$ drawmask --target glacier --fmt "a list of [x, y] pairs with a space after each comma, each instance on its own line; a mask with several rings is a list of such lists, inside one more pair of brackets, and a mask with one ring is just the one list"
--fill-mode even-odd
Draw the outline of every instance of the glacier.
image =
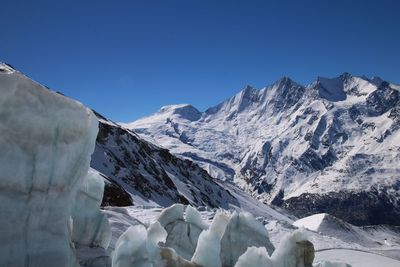
[[220, 257], [221, 245], [220, 241], [224, 233], [225, 228], [229, 221], [229, 215], [223, 212], [217, 212], [209, 228], [201, 233], [199, 237], [196, 249], [191, 261], [201, 266], [220, 267], [222, 263]]
[[[187, 227], [184, 214], [190, 214], [189, 218], [194, 215], [196, 224], [206, 225], [199, 212], [189, 206], [185, 207], [179, 203], [161, 211], [158, 219], [147, 227], [141, 224], [130, 227], [117, 241], [113, 255], [113, 266], [117, 267], [142, 266], [155, 267], [159, 266], [176, 267], [242, 267], [246, 266], [275, 267], [312, 267], [315, 256], [314, 246], [309, 240], [305, 229], [299, 229], [283, 236], [276, 250], [270, 241], [266, 230], [262, 224], [249, 214], [245, 212], [235, 212], [231, 213], [221, 210], [216, 212], [210, 225], [202, 230], [196, 243], [189, 243], [191, 233]], [[321, 261], [317, 265], [334, 267], [349, 266], [339, 262], [329, 262]], [[187, 256], [188, 250], [184, 249], [187, 244], [191, 248], [194, 244], [195, 248], [193, 256], [189, 260]], [[168, 243], [169, 237], [172, 241]]]
[[157, 243], [165, 241], [167, 233], [158, 221], [149, 226], [147, 230], [143, 225], [131, 226], [118, 240], [115, 249], [112, 262], [112, 267], [143, 267], [162, 266], [161, 258], [160, 254], [161, 250]]
[[71, 238], [73, 224], [71, 218], [74, 200], [87, 173], [98, 130], [98, 120], [90, 110], [78, 102], [47, 89], [5, 64], [0, 64], [0, 145], [1, 149], [0, 158], [0, 220], [0, 266], [62, 267], [79, 266], [74, 251], [74, 245]]
[[190, 260], [194, 253], [197, 245], [198, 239], [202, 231], [207, 229], [208, 227], [202, 219], [201, 216], [197, 210], [189, 205], [185, 208], [183, 204], [175, 204], [170, 207], [163, 210], [158, 219], [158, 220], [167, 232], [167, 237], [165, 242], [165, 246], [174, 249], [179, 256], [186, 260]]
[[78, 191], [72, 211], [72, 219], [73, 223], [72, 230], [72, 241], [76, 244], [87, 246], [107, 248], [110, 242], [111, 236], [111, 229], [106, 215], [100, 211], [100, 205], [103, 197], [104, 187], [104, 181], [102, 176], [97, 171], [90, 169]]
[[247, 212], [235, 212], [231, 215], [221, 240], [221, 252], [222, 266], [233, 266], [240, 256], [246, 251], [248, 247], [262, 247], [266, 249], [269, 255], [271, 255], [275, 249], [269, 239], [268, 233], [263, 224], [254, 218], [254, 216]]
[[258, 266], [272, 267], [273, 263], [270, 258], [269, 259], [268, 253], [264, 247], [249, 247], [238, 259], [234, 267], [260, 267]]

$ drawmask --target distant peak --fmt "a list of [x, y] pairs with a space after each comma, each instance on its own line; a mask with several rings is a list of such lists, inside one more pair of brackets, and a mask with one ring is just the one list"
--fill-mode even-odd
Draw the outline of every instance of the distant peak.
[[170, 105], [166, 105], [161, 107], [160, 112], [170, 111], [173, 110], [183, 108], [190, 106], [193, 106], [190, 104], [172, 104]]
[[346, 80], [352, 77], [354, 77], [350, 74], [351, 73], [346, 72], [342, 73], [339, 77], [343, 79], [341, 80]]
[[246, 85], [244, 88], [244, 90], [253, 90], [254, 88], [254, 87], [250, 85]]
[[286, 82], [284, 83], [288, 82], [292, 82], [292, 79], [291, 78], [287, 76], [283, 76], [280, 80], [282, 82]]
[[284, 76], [278, 80], [274, 83], [274, 85], [281, 86], [302, 86], [296, 82], [289, 77], [288, 76]]
[[380, 86], [382, 84], [384, 80], [377, 76], [373, 76], [370, 80], [372, 84], [377, 85], [375, 86]]
[[173, 115], [178, 115], [181, 117], [192, 121], [197, 120], [200, 118], [202, 113], [193, 106], [190, 104], [177, 104], [175, 105], [171, 105], [163, 106], [159, 111], [159, 113], [161, 113]]
[[244, 99], [251, 98], [251, 97], [255, 91], [257, 89], [255, 89], [251, 86], [249, 85], [247, 85], [233, 98], [238, 97], [240, 100], [237, 101], [243, 101]]
[[255, 90], [253, 86], [249, 85], [246, 85], [242, 91], [241, 91], [243, 95], [253, 92]]

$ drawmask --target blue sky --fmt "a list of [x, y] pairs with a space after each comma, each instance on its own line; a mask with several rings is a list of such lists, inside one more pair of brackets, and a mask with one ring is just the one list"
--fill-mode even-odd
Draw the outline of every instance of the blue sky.
[[247, 84], [260, 88], [273, 82], [283, 76], [288, 76], [306, 85], [318, 76], [336, 76], [346, 71], [357, 75], [378, 76], [400, 84], [400, 0], [360, 1], [325, 0], [315, 1], [247, 1], [198, 0], [88, 1], [12, 1], [1, 2], [0, 47], [0, 61], [7, 62], [37, 81], [80, 101], [115, 121], [130, 121], [157, 111], [164, 104], [190, 103], [202, 110], [214, 105], [233, 95]]

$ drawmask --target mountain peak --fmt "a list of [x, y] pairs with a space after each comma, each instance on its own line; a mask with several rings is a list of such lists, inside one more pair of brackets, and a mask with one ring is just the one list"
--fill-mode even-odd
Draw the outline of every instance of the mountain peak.
[[291, 78], [287, 76], [283, 76], [283, 77], [277, 80], [274, 84], [274, 85], [281, 86], [300, 86], [300, 84], [299, 84], [295, 81], [291, 79]]
[[254, 87], [250, 85], [246, 85], [243, 90], [244, 91], [249, 91], [254, 90]]
[[252, 95], [256, 89], [250, 85], [246, 85], [244, 88], [244, 89], [241, 90], [238, 95], [239, 95], [239, 97], [243, 99], [244, 98], [248, 97]]
[[280, 79], [278, 79], [277, 83], [290, 83], [294, 81], [289, 77], [287, 76], [285, 76], [281, 77]]
[[373, 76], [370, 80], [370, 82], [377, 86], [380, 86], [383, 81], [383, 79], [381, 79], [381, 78], [377, 76]]
[[345, 73], [342, 73], [339, 77], [344, 81], [349, 79], [353, 77], [353, 75], [347, 72], [343, 72]]
[[171, 116], [173, 115], [177, 115], [185, 119], [192, 121], [198, 120], [201, 116], [202, 113], [193, 106], [190, 104], [176, 104], [174, 105], [170, 105], [164, 106], [160, 109], [158, 113], [165, 114], [167, 114]]

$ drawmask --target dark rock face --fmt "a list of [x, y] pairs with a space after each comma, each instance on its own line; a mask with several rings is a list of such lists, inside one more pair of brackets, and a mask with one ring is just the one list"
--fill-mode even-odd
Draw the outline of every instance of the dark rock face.
[[389, 87], [388, 83], [384, 82], [378, 87], [378, 89], [371, 93], [367, 98], [367, 106], [376, 114], [380, 115], [386, 112], [395, 106], [399, 99], [399, 91], [396, 90]]
[[279, 81], [278, 89], [279, 93], [277, 96], [274, 100], [274, 107], [275, 111], [280, 111], [283, 109], [288, 109], [292, 107], [299, 102], [299, 101], [302, 97], [305, 91], [304, 87], [297, 84], [289, 78], [285, 77]]
[[104, 193], [101, 205], [102, 207], [107, 206], [130, 206], [134, 205], [133, 201], [130, 195], [119, 185], [111, 180], [107, 178], [105, 178], [105, 182]]
[[315, 256], [315, 251], [314, 246], [311, 242], [306, 240], [307, 241], [301, 241], [296, 243], [296, 249], [297, 257], [298, 262], [296, 263], [296, 267], [302, 267], [300, 266], [308, 267], [312, 267]]
[[292, 163], [293, 166], [298, 170], [302, 172], [308, 172], [322, 170], [331, 165], [336, 159], [335, 153], [330, 149], [324, 154], [320, 156], [313, 149], [309, 148], [297, 159], [295, 159]]
[[393, 121], [393, 125], [396, 127], [400, 127], [400, 104], [398, 104], [390, 111], [389, 115], [389, 119], [390, 117]]
[[344, 91], [344, 86], [342, 82], [343, 77], [339, 77], [333, 80], [329, 80], [324, 78], [320, 78], [318, 79], [314, 89], [318, 90], [318, 96], [322, 98], [332, 102], [342, 101], [346, 99], [347, 97], [346, 93]]
[[357, 226], [385, 224], [400, 225], [400, 217], [399, 198], [385, 192], [374, 190], [367, 192], [361, 192], [357, 193], [347, 192], [333, 192], [323, 195], [306, 193], [299, 196], [288, 199], [284, 201], [283, 206], [294, 214], [299, 217], [304, 217], [318, 213], [328, 213], [345, 221]]

